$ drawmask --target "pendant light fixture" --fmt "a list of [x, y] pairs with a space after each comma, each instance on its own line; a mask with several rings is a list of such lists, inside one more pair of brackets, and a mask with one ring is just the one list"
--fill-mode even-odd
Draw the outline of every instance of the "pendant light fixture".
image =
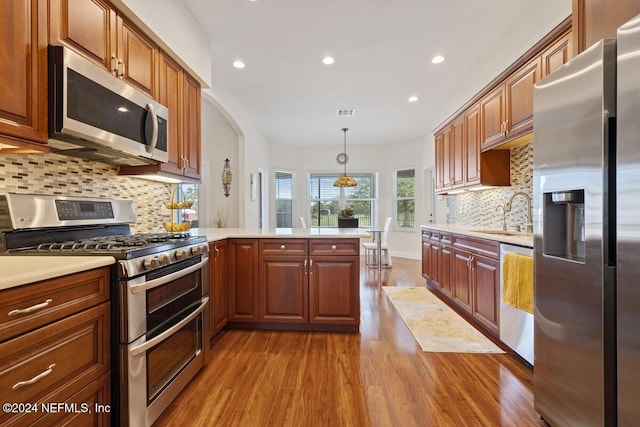
[[333, 185], [337, 187], [353, 187], [357, 186], [357, 182], [355, 181], [353, 177], [347, 175], [346, 165], [348, 161], [348, 156], [346, 152], [346, 133], [348, 130], [348, 128], [342, 128], [344, 135], [344, 151], [338, 154], [336, 158], [337, 163], [344, 166], [344, 174], [335, 181]]

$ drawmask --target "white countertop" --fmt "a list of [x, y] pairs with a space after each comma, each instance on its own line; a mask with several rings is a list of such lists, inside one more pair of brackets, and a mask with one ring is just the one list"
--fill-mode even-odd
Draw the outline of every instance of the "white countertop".
[[466, 226], [450, 224], [431, 224], [427, 225], [421, 225], [421, 228], [425, 228], [448, 232], [467, 235], [494, 241], [533, 248], [533, 234], [529, 233], [509, 231], [510, 235], [496, 234], [490, 233], [493, 231], [500, 233], [502, 230], [490, 230], [486, 228], [475, 226]]
[[229, 238], [370, 238], [371, 234], [367, 232], [367, 228], [322, 228], [312, 227], [307, 229], [301, 228], [289, 228], [285, 229], [281, 228], [270, 228], [266, 229], [254, 228], [206, 228], [192, 229], [190, 234], [200, 236], [206, 236], [209, 242], [221, 240]]
[[13, 256], [0, 256], [0, 290], [53, 278], [110, 265], [115, 263], [115, 258], [108, 256]]

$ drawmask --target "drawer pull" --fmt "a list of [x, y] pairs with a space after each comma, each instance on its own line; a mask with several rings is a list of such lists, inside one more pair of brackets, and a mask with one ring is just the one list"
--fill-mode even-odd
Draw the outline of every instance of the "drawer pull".
[[285, 245], [281, 245], [280, 248], [281, 251], [285, 251], [286, 250], [286, 246]]
[[332, 245], [331, 248], [332, 251], [336, 251], [337, 250], [337, 246], [336, 245]]
[[57, 365], [54, 364], [50, 364], [52, 365], [49, 365], [48, 369], [32, 378], [30, 380], [22, 381], [19, 382], [13, 385], [12, 390], [15, 390], [21, 388], [21, 387], [33, 384], [39, 381], [53, 372], [53, 368]]
[[39, 304], [34, 305], [30, 307], [22, 309], [17, 309], [13, 310], [8, 313], [8, 316], [12, 316], [20, 314], [26, 314], [34, 312], [44, 308], [48, 306], [52, 303], [53, 299], [48, 299], [43, 302]]

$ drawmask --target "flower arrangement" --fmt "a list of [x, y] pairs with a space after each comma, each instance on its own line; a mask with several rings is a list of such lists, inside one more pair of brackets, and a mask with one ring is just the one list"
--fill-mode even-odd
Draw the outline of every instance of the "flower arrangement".
[[349, 205], [345, 205], [345, 207], [339, 210], [338, 218], [353, 218], [353, 213], [354, 215], [353, 208]]

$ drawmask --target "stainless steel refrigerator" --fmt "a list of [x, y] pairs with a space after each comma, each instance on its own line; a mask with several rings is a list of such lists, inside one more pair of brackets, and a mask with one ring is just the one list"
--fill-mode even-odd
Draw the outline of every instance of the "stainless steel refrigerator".
[[640, 16], [619, 28], [617, 40], [602, 40], [538, 83], [534, 90], [534, 196], [535, 344], [534, 395], [536, 411], [552, 426], [640, 426]]

